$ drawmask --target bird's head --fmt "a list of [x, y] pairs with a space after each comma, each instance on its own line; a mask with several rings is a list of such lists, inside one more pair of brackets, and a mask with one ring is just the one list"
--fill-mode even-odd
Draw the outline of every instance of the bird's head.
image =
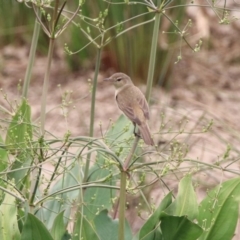
[[114, 85], [117, 89], [122, 87], [127, 84], [132, 84], [132, 82], [130, 78], [130, 77], [123, 73], [116, 73], [111, 76], [111, 77], [104, 79], [104, 81], [108, 81], [114, 84]]

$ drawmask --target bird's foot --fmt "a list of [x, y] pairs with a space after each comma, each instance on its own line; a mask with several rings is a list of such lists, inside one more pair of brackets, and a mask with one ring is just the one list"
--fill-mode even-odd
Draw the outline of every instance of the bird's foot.
[[134, 132], [135, 137], [137, 137], [141, 138], [141, 135], [138, 133], [134, 131], [133, 134]]

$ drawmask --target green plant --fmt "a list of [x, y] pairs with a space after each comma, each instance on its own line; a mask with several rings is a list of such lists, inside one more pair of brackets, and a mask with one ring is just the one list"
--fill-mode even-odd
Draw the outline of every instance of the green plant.
[[[157, 56], [157, 43], [162, 16], [166, 17], [173, 25], [176, 35], [187, 42], [184, 31], [168, 16], [168, 10], [179, 6], [170, 1], [121, 2], [121, 8], [132, 6], [136, 15], [127, 17], [120, 23], [111, 21], [110, 15], [120, 13], [110, 8], [118, 2], [100, 2], [105, 7], [98, 12], [98, 18], [88, 18], [88, 12], [83, 14], [84, 3], [94, 7], [92, 2], [79, 1], [73, 12], [65, 8], [67, 2], [51, 1], [30, 1], [31, 7], [30, 11], [34, 11], [36, 18], [29, 61], [20, 104], [14, 107], [10, 104], [9, 110], [1, 106], [1, 112], [12, 115], [6, 127], [6, 139], [0, 138], [1, 179], [0, 183], [1, 195], [0, 233], [1, 239], [75, 239], [145, 239], [165, 239], [169, 240], [180, 239], [188, 240], [199, 239], [231, 239], [235, 231], [238, 218], [239, 186], [240, 178], [233, 178], [220, 184], [210, 191], [200, 204], [198, 203], [192, 178], [198, 174], [213, 169], [238, 175], [240, 173], [229, 168], [233, 161], [229, 157], [232, 148], [228, 145], [221, 160], [211, 164], [203, 162], [198, 159], [188, 158], [189, 140], [194, 134], [206, 134], [211, 131], [214, 122], [203, 114], [189, 130], [187, 126], [190, 113], [182, 117], [172, 125], [163, 113], [158, 134], [168, 134], [172, 139], [162, 147], [158, 146], [148, 149], [144, 147], [139, 137], [133, 138], [132, 127], [123, 115], [110, 128], [102, 139], [95, 137], [94, 131], [95, 115], [95, 97], [102, 53], [109, 44], [125, 34], [130, 34], [136, 29], [140, 29], [147, 24], [153, 23], [152, 39], [148, 72], [146, 98], [150, 99]], [[89, 136], [72, 137], [68, 131], [60, 140], [45, 130], [46, 112], [48, 88], [54, 44], [71, 23], [78, 27], [81, 37], [85, 36], [88, 40], [87, 44], [94, 46], [91, 51], [97, 53], [91, 99], [91, 113], [89, 127]], [[42, 93], [40, 125], [35, 124], [31, 118], [31, 107], [27, 100], [31, 76], [40, 28], [46, 33], [49, 40], [48, 55]], [[127, 197], [136, 195], [142, 202], [150, 216], [134, 237], [126, 216]], [[157, 207], [151, 204], [145, 192], [156, 183], [164, 185], [166, 193]], [[168, 187], [168, 178], [174, 177], [179, 181], [177, 197]], [[136, 18], [141, 18], [146, 15], [150, 17], [132, 25], [131, 21]], [[67, 44], [64, 48], [70, 57], [73, 53]], [[230, 214], [231, 218], [226, 226], [225, 220]], [[82, 22], [89, 24], [89, 29], [81, 25]], [[225, 9], [223, 5], [223, 19], [226, 19]], [[200, 50], [199, 45], [192, 50]], [[234, 161], [238, 161], [239, 154]], [[126, 25], [124, 30], [121, 25]], [[7, 101], [7, 96], [3, 95]]]

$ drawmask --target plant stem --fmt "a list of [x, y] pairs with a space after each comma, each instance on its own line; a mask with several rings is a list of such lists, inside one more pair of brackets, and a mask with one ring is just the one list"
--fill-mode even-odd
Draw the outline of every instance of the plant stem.
[[97, 79], [99, 72], [100, 67], [101, 59], [102, 48], [98, 48], [97, 55], [95, 70], [92, 89], [91, 107], [90, 127], [89, 136], [92, 137], [93, 135], [94, 128], [95, 112], [96, 93], [97, 85]]
[[[101, 60], [102, 47], [100, 47], [99, 49], [98, 47], [96, 63], [94, 76], [92, 89], [91, 104], [91, 108], [90, 125], [89, 136], [92, 137], [93, 135], [94, 129], [95, 111], [96, 94], [97, 84], [97, 79], [99, 72]], [[88, 178], [88, 174], [90, 162], [91, 154], [88, 154], [86, 162], [86, 166], [85, 166], [83, 183], [86, 182], [87, 178]], [[90, 149], [90, 146], [89, 147]]]
[[128, 170], [129, 166], [129, 164], [132, 158], [134, 153], [136, 150], [138, 144], [139, 138], [140, 137], [136, 136], [132, 147], [124, 163], [124, 171]]
[[125, 161], [124, 166], [124, 167], [121, 173], [120, 186], [120, 191], [119, 210], [119, 227], [118, 232], [119, 230], [118, 239], [120, 240], [124, 240], [125, 224], [125, 213], [126, 195], [126, 184], [127, 172], [129, 165], [130, 162], [136, 150], [138, 144], [139, 138], [140, 137], [136, 136], [132, 147]]
[[[35, 22], [33, 36], [30, 51], [28, 63], [24, 80], [22, 96], [23, 98], [27, 98], [28, 92], [28, 90], [32, 73], [32, 69], [35, 57], [36, 50], [37, 46], [40, 29], [40, 24], [39, 24], [37, 19], [35, 19]], [[38, 13], [40, 12], [39, 8], [38, 10], [37, 9]]]
[[[159, 28], [161, 16], [161, 14], [160, 12], [156, 12], [154, 25], [153, 32], [151, 47], [150, 57], [148, 73], [147, 83], [146, 98], [149, 103], [152, 87], [153, 81], [154, 71], [156, 59], [157, 46], [159, 35]], [[161, 3], [161, 0], [158, 0], [157, 5], [159, 7]]]
[[55, 39], [54, 38], [50, 38], [49, 48], [48, 52], [47, 65], [46, 71], [44, 79], [43, 89], [41, 103], [41, 113], [40, 118], [41, 124], [40, 131], [42, 137], [44, 135], [45, 127], [46, 109], [46, 102], [48, 90], [49, 82], [49, 78], [51, 65], [53, 53]]
[[120, 196], [119, 211], [119, 221], [118, 238], [120, 240], [124, 240], [125, 226], [125, 212], [126, 194], [126, 181], [127, 173], [124, 171], [121, 172], [120, 192]]
[[[32, 211], [34, 210], [33, 204], [38, 187], [40, 181], [40, 177], [42, 172], [42, 164], [39, 167], [38, 171], [36, 175], [36, 179], [34, 183], [34, 179], [32, 182], [33, 186], [33, 191], [32, 191], [29, 203], [30, 206]], [[38, 159], [40, 159], [40, 163], [41, 163], [44, 161], [43, 150], [43, 139], [42, 137], [39, 141], [40, 156], [42, 156]]]
[[[124, 166], [124, 171], [121, 172], [120, 193], [119, 214], [119, 230], [118, 239], [120, 240], [124, 240], [125, 224], [125, 215], [126, 193], [126, 182], [127, 172], [129, 165], [130, 162], [137, 147], [138, 142], [140, 137], [136, 137], [133, 145], [125, 161]], [[156, 60], [156, 56], [158, 37], [161, 14], [161, 13], [157, 12], [155, 18], [153, 33], [151, 49], [149, 67], [147, 85], [146, 97], [148, 101], [149, 101], [151, 93], [155, 64]], [[160, 6], [161, 0], [158, 0], [158, 6]]]

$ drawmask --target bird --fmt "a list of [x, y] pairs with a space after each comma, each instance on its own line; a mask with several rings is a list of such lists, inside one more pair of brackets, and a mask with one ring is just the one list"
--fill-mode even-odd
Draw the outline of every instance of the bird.
[[148, 125], [147, 120], [149, 120], [149, 107], [146, 99], [144, 95], [139, 88], [134, 85], [130, 77], [123, 73], [119, 72], [114, 74], [110, 77], [103, 80], [113, 83], [116, 89], [115, 93], [115, 97], [117, 104], [119, 108], [132, 122], [134, 126], [134, 135], [139, 135], [135, 131], [136, 125], [140, 131], [140, 135], [144, 141], [148, 145], [154, 145], [154, 142], [151, 136], [150, 130]]

